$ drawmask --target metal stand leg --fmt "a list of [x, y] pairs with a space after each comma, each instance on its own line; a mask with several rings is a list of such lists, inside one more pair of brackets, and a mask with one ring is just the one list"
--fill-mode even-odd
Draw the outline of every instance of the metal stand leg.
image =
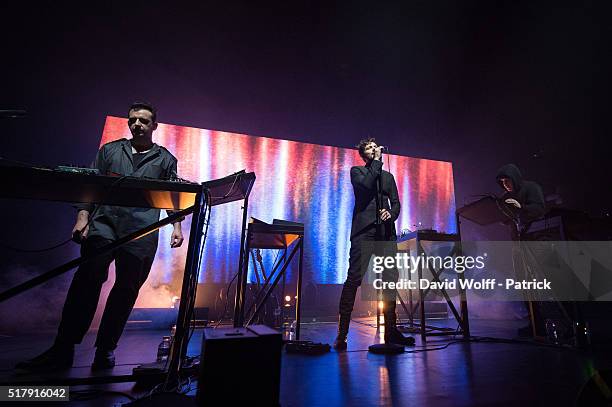
[[[418, 275], [418, 279], [417, 283], [419, 288], [420, 324], [420, 332], [422, 340], [426, 343], [426, 329], [425, 306], [425, 300], [424, 298], [425, 294], [421, 288], [420, 282], [422, 278], [422, 266], [420, 262], [417, 268]], [[417, 256], [424, 252], [421, 243], [419, 239], [417, 239], [416, 244], [417, 252]]]
[[200, 253], [202, 249], [202, 239], [205, 211], [207, 203], [204, 200], [204, 191], [200, 191], [196, 196], [194, 207], [194, 213], [192, 218], [189, 243], [181, 293], [181, 298], [177, 320], [174, 340], [170, 351], [168, 372], [171, 378], [178, 376], [182, 362], [187, 350], [188, 340], [189, 321], [194, 305], [197, 286], [197, 279], [199, 268]]
[[0, 302], [7, 300], [21, 293], [39, 285], [76, 267], [98, 256], [109, 252], [131, 241], [139, 238], [150, 233], [183, 217], [186, 216], [194, 211], [194, 207], [189, 207], [168, 217], [110, 243], [98, 249], [94, 255], [81, 257], [74, 259], [43, 274], [35, 277], [25, 282], [0, 293]]
[[297, 282], [296, 295], [297, 299], [296, 304], [296, 328], [295, 332], [296, 336], [296, 340], [300, 340], [301, 311], [301, 306], [302, 278], [303, 252], [304, 239], [302, 235], [299, 242], [299, 251], [298, 278]]
[[[466, 290], [461, 288], [460, 293], [460, 307], [463, 337], [468, 339], [470, 336], [469, 317], [468, 313], [467, 298]], [[458, 239], [459, 251], [458, 255], [462, 255], [463, 253], [461, 243], [461, 234], [460, 227], [461, 221], [458, 213], [455, 214], [456, 218], [457, 230]], [[460, 273], [460, 281], [465, 279], [464, 273]]]
[[[275, 288], [280, 280], [281, 277], [285, 272], [294, 256], [300, 247], [300, 244], [298, 243], [291, 252], [286, 262], [281, 269], [277, 275], [274, 279], [270, 287], [266, 292], [263, 298], [260, 302], [260, 304], [264, 304], [268, 299], [272, 292]], [[252, 316], [250, 316], [245, 325], [247, 326], [251, 324], [257, 316], [262, 307], [259, 306], [255, 308], [255, 311]], [[296, 316], [298, 316], [297, 313], [296, 311]], [[298, 295], [299, 300], [300, 295]], [[296, 322], [299, 323], [299, 321]]]
[[381, 318], [380, 307], [380, 299], [381, 301], [380, 294], [379, 290], [377, 290], [376, 295], [376, 303], [375, 301], [376, 309], [376, 328], [379, 329], [381, 325], [380, 316]]
[[242, 327], [244, 324], [244, 305], [246, 291], [247, 279], [248, 261], [245, 261], [245, 253], [248, 253], [245, 247], [246, 243], [247, 225], [248, 196], [244, 200], [242, 225], [241, 240], [239, 258], [238, 274], [236, 288], [234, 312], [234, 327]]

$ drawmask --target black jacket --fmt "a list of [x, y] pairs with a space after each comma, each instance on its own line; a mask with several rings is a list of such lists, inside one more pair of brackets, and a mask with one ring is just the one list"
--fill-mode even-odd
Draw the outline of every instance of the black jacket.
[[[92, 166], [100, 170], [101, 175], [126, 175], [134, 177], [142, 177], [158, 179], [172, 179], [177, 177], [177, 159], [164, 147], [155, 144], [143, 158], [136, 169], [133, 165], [133, 160], [131, 142], [125, 138], [104, 144], [98, 152]], [[111, 240], [115, 240], [158, 221], [160, 216], [160, 209], [111, 206], [103, 205], [96, 210], [93, 204], [78, 204], [77, 209], [87, 210], [94, 216], [90, 226], [88, 237], [99, 236]], [[154, 253], [157, 247], [158, 233], [155, 232], [128, 244], [128, 247], [137, 247]]]
[[376, 205], [377, 177], [382, 175], [382, 182], [383, 208], [388, 209], [392, 217], [386, 223], [387, 235], [391, 241], [396, 239], [395, 222], [399, 216], [401, 206], [395, 180], [392, 174], [382, 169], [383, 162], [375, 160], [366, 166], [356, 166], [352, 167], [350, 172], [355, 198], [355, 203], [353, 212], [351, 234], [351, 239], [357, 234], [376, 222]]
[[521, 204], [521, 208], [518, 212], [518, 216], [521, 223], [526, 223], [542, 217], [546, 212], [543, 192], [541, 187], [536, 182], [524, 180], [518, 167], [513, 164], [507, 164], [500, 168], [496, 178], [499, 184], [503, 187], [500, 178], [510, 178], [514, 186], [514, 191], [505, 193], [502, 197], [503, 200], [511, 198], [515, 199]]

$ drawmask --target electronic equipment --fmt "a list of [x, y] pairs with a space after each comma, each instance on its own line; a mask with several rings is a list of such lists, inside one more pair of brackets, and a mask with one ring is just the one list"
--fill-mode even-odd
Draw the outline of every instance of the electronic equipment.
[[275, 406], [279, 405], [282, 338], [280, 332], [263, 325], [255, 325], [245, 328], [205, 328], [202, 344], [200, 370], [198, 379], [197, 400], [197, 406], [242, 405], [256, 405]]

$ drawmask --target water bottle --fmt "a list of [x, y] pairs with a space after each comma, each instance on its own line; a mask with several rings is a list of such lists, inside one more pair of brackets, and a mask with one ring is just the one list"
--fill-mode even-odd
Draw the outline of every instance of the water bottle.
[[284, 341], [291, 340], [290, 337], [290, 327], [289, 323], [285, 321], [286, 322], [283, 322], [281, 330], [282, 332], [282, 338]]
[[296, 340], [296, 331], [297, 321], [294, 320], [291, 324], [289, 330], [289, 340], [294, 341], [292, 340]]
[[581, 348], [589, 347], [591, 344], [590, 332], [590, 328], [588, 322], [573, 322], [574, 338], [574, 346]]
[[554, 320], [548, 318], [545, 322], [545, 327], [548, 341], [554, 344], [558, 344], [560, 343], [559, 332], [557, 325]]
[[157, 356], [157, 362], [166, 362], [168, 359], [170, 351], [170, 336], [163, 336], [163, 338], [158, 347]]

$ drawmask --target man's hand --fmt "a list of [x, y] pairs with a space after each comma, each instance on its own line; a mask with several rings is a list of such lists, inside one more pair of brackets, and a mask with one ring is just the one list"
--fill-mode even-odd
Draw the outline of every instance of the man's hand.
[[374, 160], [382, 161], [382, 148], [383, 147], [379, 146], [374, 149]]
[[86, 239], [89, 231], [89, 212], [85, 210], [80, 210], [77, 216], [77, 220], [73, 228], [72, 233], [73, 238], [77, 243], [81, 243], [82, 240]]
[[504, 201], [504, 202], [510, 205], [516, 206], [515, 207], [520, 209], [521, 208], [521, 204], [515, 199], [511, 198], [509, 198]]
[[171, 237], [170, 247], [173, 248], [177, 248], [181, 246], [184, 240], [182, 232], [181, 224], [182, 223], [178, 222], [173, 224], [173, 231]]
[[381, 209], [380, 212], [380, 216], [382, 221], [386, 221], [390, 219], [392, 217], [390, 212], [386, 209]]

